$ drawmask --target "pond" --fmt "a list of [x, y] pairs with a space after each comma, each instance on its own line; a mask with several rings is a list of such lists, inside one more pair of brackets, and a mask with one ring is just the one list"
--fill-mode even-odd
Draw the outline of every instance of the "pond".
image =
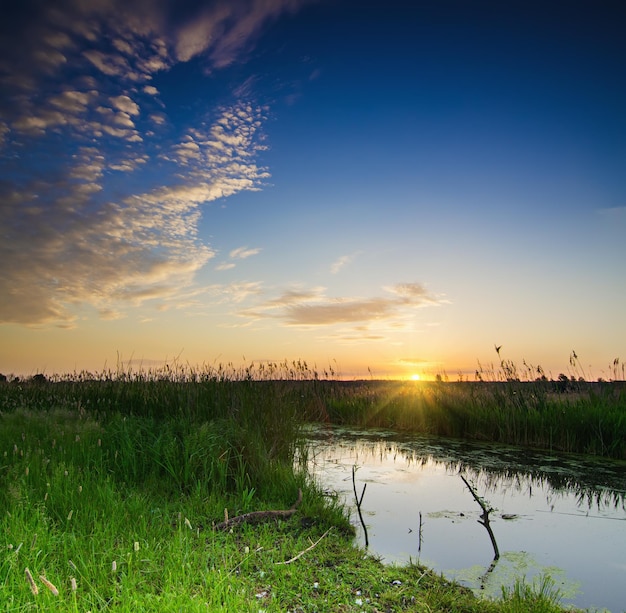
[[[518, 578], [538, 585], [542, 577], [549, 574], [560, 591], [563, 604], [618, 613], [626, 610], [626, 463], [568, 455], [558, 455], [506, 446], [400, 434], [387, 431], [350, 429], [321, 426], [309, 431], [309, 469], [326, 491], [339, 495], [349, 508], [359, 541], [363, 546], [367, 537], [369, 551], [389, 563], [419, 562], [484, 595], [499, 597], [502, 585], [512, 586]], [[481, 519], [483, 511], [474, 493], [489, 511], [488, 518], [495, 544]], [[362, 496], [361, 511], [366, 530], [361, 525], [356, 502]], [[500, 557], [495, 559], [496, 546]]]

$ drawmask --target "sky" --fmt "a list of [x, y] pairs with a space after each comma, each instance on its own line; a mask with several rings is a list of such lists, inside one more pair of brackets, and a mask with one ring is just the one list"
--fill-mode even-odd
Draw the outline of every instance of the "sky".
[[614, 359], [626, 360], [626, 9], [622, 1], [346, 0], [4, 0], [0, 12], [0, 373], [25, 375], [101, 371], [121, 365], [156, 369], [166, 363], [197, 367], [303, 360], [312, 368], [346, 378], [471, 377], [503, 358], [547, 373], [611, 378]]

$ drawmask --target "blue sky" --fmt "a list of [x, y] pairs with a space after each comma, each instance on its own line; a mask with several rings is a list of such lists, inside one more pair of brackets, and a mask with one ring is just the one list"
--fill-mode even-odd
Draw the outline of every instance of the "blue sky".
[[504, 358], [540, 365], [549, 373], [567, 372], [573, 350], [586, 377], [610, 376], [609, 366], [625, 349], [626, 114], [626, 43], [622, 34], [626, 10], [619, 2], [358, 2], [350, 0], [264, 0], [169, 2], [4, 2], [0, 30], [0, 259], [0, 372], [26, 373], [100, 369], [120, 359], [151, 366], [175, 359], [192, 365], [304, 359], [322, 369], [330, 364], [343, 376], [473, 375], [478, 365], [497, 361], [493, 345], [502, 345]]

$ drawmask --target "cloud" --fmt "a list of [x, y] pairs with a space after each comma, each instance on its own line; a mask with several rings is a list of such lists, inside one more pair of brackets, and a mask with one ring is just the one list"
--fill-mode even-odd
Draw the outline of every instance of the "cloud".
[[72, 90], [65, 90], [61, 94], [51, 97], [49, 101], [51, 105], [73, 114], [80, 114], [85, 112], [88, 105], [95, 95], [97, 95], [97, 92], [84, 92]]
[[[200, 56], [208, 71], [226, 66], [251, 47], [265, 25], [285, 13], [292, 13], [313, 0], [217, 0], [213, 2], [177, 2], [173, 0], [150, 2], [143, 0], [100, 0], [93, 2], [78, 0], [62, 0], [52, 3], [43, 3], [38, 0], [24, 0], [4, 9], [0, 25], [0, 89], [7, 93], [0, 97], [0, 121], [18, 126], [22, 132], [41, 133], [52, 127], [65, 124], [62, 115], [50, 115], [50, 101], [41, 100], [41, 91], [52, 91], [62, 83], [80, 97], [88, 94], [84, 88], [88, 80], [101, 85], [100, 92], [107, 91], [114, 108], [134, 116], [139, 114], [139, 102], [131, 96], [132, 90], [150, 98], [153, 106], [159, 90], [150, 82], [159, 73], [171, 70], [176, 64]], [[62, 108], [70, 110], [66, 103]], [[82, 110], [76, 106], [74, 112]]]
[[426, 364], [430, 365], [432, 362], [431, 360], [427, 360], [419, 357], [405, 357], [397, 359], [397, 363], [404, 366], [418, 367], [423, 366]]
[[256, 39], [263, 26], [285, 12], [294, 12], [311, 0], [250, 0], [245, 1], [219, 2], [204, 8], [180, 24], [175, 32], [174, 50], [177, 60], [185, 62], [198, 55], [203, 54], [209, 57], [212, 67], [221, 68], [227, 66]]
[[0, 69], [4, 76], [4, 85], [35, 93], [43, 77], [58, 75], [62, 71], [86, 64], [97, 69], [103, 75], [134, 83], [148, 82], [155, 73], [169, 69], [175, 64], [200, 56], [210, 70], [221, 68], [230, 64], [251, 48], [265, 25], [286, 13], [293, 13], [313, 0], [217, 0], [210, 2], [178, 2], [174, 0], [151, 2], [144, 0], [101, 0], [90, 2], [79, 0], [63, 0], [47, 3], [36, 0], [24, 0], [4, 8], [0, 26]]
[[241, 316], [258, 319], [269, 318], [283, 320], [287, 325], [304, 326], [329, 326], [339, 324], [349, 324], [378, 321], [389, 321], [399, 318], [408, 310], [441, 304], [443, 300], [431, 293], [419, 283], [404, 283], [385, 288], [389, 295], [361, 298], [330, 298], [325, 295], [323, 288], [316, 288], [309, 290], [291, 290], [276, 298], [272, 299], [253, 307], [239, 311]]
[[[149, 301], [172, 300], [193, 283], [195, 274], [214, 256], [214, 251], [197, 237], [202, 205], [246, 189], [255, 189], [266, 172], [256, 164], [255, 134], [258, 129], [257, 109], [240, 104], [219, 111], [215, 119], [226, 133], [253, 124], [255, 129], [245, 130], [246, 138], [239, 138], [229, 154], [202, 144], [200, 158], [180, 172], [181, 167], [163, 162], [163, 172], [156, 176], [161, 182], [148, 189], [114, 199], [103, 198], [99, 193], [106, 189], [107, 169], [131, 172], [149, 159], [143, 154], [130, 159], [125, 152], [114, 163], [109, 159], [113, 154], [101, 147], [82, 147], [68, 159], [51, 160], [46, 180], [39, 175], [21, 183], [6, 181], [0, 184], [0, 224], [7, 238], [0, 242], [0, 259], [4, 264], [0, 285], [0, 322], [25, 324], [66, 323], [76, 321], [76, 310], [83, 304], [93, 305], [103, 317]], [[257, 290], [249, 285], [239, 285], [229, 290], [237, 302]], [[207, 143], [212, 124], [207, 124], [204, 132], [195, 130], [202, 143]]]
[[354, 300], [348, 299], [338, 299], [321, 304], [303, 304], [290, 306], [282, 317], [289, 323], [295, 325], [330, 325], [340, 323], [348, 323], [360, 321], [369, 321], [375, 319], [387, 318], [395, 311], [396, 303], [380, 297], [376, 298]]
[[256, 255], [261, 252], [261, 248], [250, 248], [243, 246], [245, 247], [240, 247], [233, 250], [229, 253], [230, 258], [235, 259], [245, 259], [254, 255]]
[[[248, 87], [244, 98], [206, 105], [201, 115], [166, 107], [152, 79], [179, 63], [199, 56], [209, 71], [228, 65], [251, 46], [263, 26], [283, 13], [295, 11], [308, 0], [218, 0], [212, 3], [148, 2], [144, 0], [61, 0], [53, 3], [25, 0], [3, 11], [0, 27], [0, 255], [4, 273], [0, 277], [0, 323], [73, 325], [85, 304], [106, 318], [123, 316], [126, 308], [153, 300], [157, 304], [173, 301], [196, 283], [196, 274], [215, 254], [198, 233], [204, 205], [246, 190], [260, 190], [270, 173], [257, 160], [265, 148], [262, 131], [269, 109], [250, 100]], [[257, 294], [259, 287], [245, 283], [223, 289], [236, 303]], [[257, 254], [261, 249], [240, 247], [230, 257], [239, 260]], [[172, 117], [184, 116], [184, 124], [171, 122]]]
[[331, 274], [337, 274], [342, 269], [353, 261], [361, 253], [359, 252], [351, 254], [345, 255], [340, 257], [331, 264], [330, 270]]
[[118, 55], [105, 53], [97, 50], [88, 50], [84, 52], [84, 57], [88, 59], [91, 63], [103, 73], [108, 76], [125, 77], [134, 80], [141, 80], [138, 74], [133, 72], [128, 61], [123, 57]]
[[[234, 249], [229, 252], [229, 257], [233, 260], [241, 260], [246, 259], [252, 256], [256, 255], [261, 252], [261, 248], [248, 248], [247, 246], [243, 246]], [[215, 268], [216, 271], [223, 271], [232, 269], [236, 267], [236, 264], [231, 261], [229, 262], [223, 262], [217, 265]]]
[[217, 284], [213, 285], [208, 288], [209, 292], [221, 302], [230, 302], [239, 303], [243, 302], [252, 296], [256, 296], [262, 294], [262, 285], [260, 282], [246, 281], [240, 281], [225, 285]]
[[223, 262], [215, 266], [215, 270], [218, 271], [223, 271], [235, 268], [237, 266], [233, 263], [231, 262]]
[[129, 115], [139, 115], [139, 106], [129, 97], [125, 95], [121, 95], [119, 96], [111, 97], [110, 100], [114, 108], [119, 111], [123, 111]]

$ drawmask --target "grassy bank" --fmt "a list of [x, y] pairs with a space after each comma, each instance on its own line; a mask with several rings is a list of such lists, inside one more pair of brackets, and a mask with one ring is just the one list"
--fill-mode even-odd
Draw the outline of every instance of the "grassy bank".
[[[521, 585], [497, 602], [487, 602], [417, 566], [387, 567], [352, 545], [352, 531], [341, 508], [317, 490], [295, 463], [302, 417], [335, 410], [333, 403], [341, 400], [337, 385], [315, 380], [301, 364], [270, 369], [201, 373], [188, 371], [65, 377], [52, 382], [39, 379], [0, 385], [0, 528], [3, 538], [0, 562], [0, 608], [7, 611], [45, 610], [240, 611], [558, 611], [549, 583], [534, 591]], [[214, 524], [234, 516], [256, 511], [290, 508], [300, 488], [303, 492], [303, 502], [289, 519], [259, 524], [244, 524], [229, 531], [213, 530]]]

